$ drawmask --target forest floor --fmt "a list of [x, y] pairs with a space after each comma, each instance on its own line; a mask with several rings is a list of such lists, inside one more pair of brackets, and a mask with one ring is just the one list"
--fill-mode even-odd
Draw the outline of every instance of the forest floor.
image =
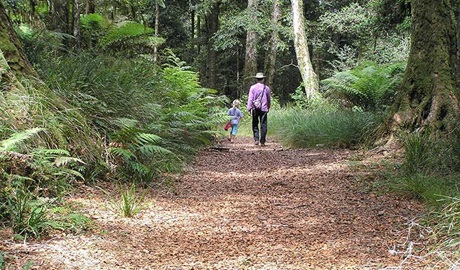
[[[145, 208], [133, 218], [123, 218], [108, 207], [109, 197], [97, 187], [84, 186], [66, 199], [93, 220], [91, 229], [75, 234], [55, 233], [39, 240], [13, 241], [11, 231], [0, 230], [0, 250], [5, 254], [6, 269], [21, 269], [29, 263], [31, 269], [420, 269], [424, 266], [411, 255], [408, 243], [408, 224], [424, 210], [418, 203], [379, 192], [373, 187], [373, 177], [391, 155], [348, 150], [301, 150], [287, 149], [270, 140], [265, 147], [253, 145], [251, 138], [239, 137], [234, 144], [222, 141], [215, 147], [203, 151], [189, 164], [184, 173], [173, 177], [174, 181], [160, 189], [152, 189], [145, 199]], [[103, 188], [117, 195], [117, 188], [107, 184]]]

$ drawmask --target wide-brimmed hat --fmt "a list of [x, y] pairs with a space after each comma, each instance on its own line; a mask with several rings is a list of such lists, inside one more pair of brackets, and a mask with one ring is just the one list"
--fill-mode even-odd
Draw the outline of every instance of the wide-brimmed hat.
[[255, 78], [258, 79], [262, 79], [266, 77], [264, 76], [263, 73], [260, 72], [256, 74]]

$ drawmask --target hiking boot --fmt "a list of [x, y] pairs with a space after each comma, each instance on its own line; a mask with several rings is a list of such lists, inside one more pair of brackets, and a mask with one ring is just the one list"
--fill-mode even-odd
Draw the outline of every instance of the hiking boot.
[[259, 141], [256, 140], [254, 143], [254, 145], [259, 145]]

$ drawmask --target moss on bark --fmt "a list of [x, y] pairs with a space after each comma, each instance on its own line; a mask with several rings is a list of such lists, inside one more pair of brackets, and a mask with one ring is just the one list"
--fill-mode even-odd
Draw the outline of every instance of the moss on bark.
[[392, 132], [403, 129], [411, 131], [418, 130], [429, 130], [435, 134], [443, 136], [450, 134], [457, 128], [460, 118], [459, 95], [456, 86], [457, 74], [453, 59], [458, 51], [456, 44], [456, 38], [458, 25], [454, 13], [454, 8], [449, 0], [434, 1], [428, 0], [414, 0], [412, 4], [412, 44], [404, 81], [398, 95], [394, 108], [394, 113], [391, 123]]
[[21, 48], [21, 44], [13, 28], [9, 19], [1, 2], [0, 3], [0, 49], [7, 60], [9, 66], [14, 73], [24, 75], [30, 75], [36, 77], [37, 75], [29, 61], [27, 59]]

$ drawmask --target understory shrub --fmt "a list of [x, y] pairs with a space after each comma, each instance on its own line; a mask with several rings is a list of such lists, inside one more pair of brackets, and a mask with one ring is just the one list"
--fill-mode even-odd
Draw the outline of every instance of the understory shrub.
[[270, 131], [285, 145], [296, 148], [308, 148], [320, 146], [325, 147], [355, 147], [366, 142], [366, 138], [368, 138], [380, 122], [380, 118], [371, 113], [346, 111], [331, 111], [327, 112], [304, 110], [296, 108], [289, 108], [270, 112]]
[[460, 241], [460, 191], [460, 136], [453, 134], [448, 138], [442, 138], [436, 137], [426, 131], [418, 131], [412, 133], [399, 135], [402, 143], [404, 156], [399, 171], [391, 175], [387, 183], [391, 192], [409, 199], [414, 199], [420, 201], [426, 206], [427, 212], [417, 222], [424, 231], [417, 236], [424, 242], [423, 250], [413, 250], [414, 254], [419, 252], [424, 255], [419, 257], [444, 268], [457, 269], [460, 265], [460, 255], [459, 251]]
[[416, 132], [410, 134], [402, 135], [401, 138], [404, 150], [404, 159], [401, 165], [400, 175], [394, 177], [390, 184], [392, 190], [405, 196], [418, 199], [431, 205], [439, 205], [443, 203], [441, 199], [446, 196], [451, 197], [456, 197], [460, 195], [460, 140], [455, 138], [447, 140], [432, 137], [429, 133]]
[[47, 130], [35, 128], [16, 133], [0, 142], [0, 221], [12, 227], [15, 233], [25, 236], [39, 237], [50, 225], [47, 218], [48, 206], [52, 205], [52, 200], [43, 198], [59, 197], [72, 186], [75, 182], [84, 180], [82, 174], [75, 169], [83, 163], [80, 159], [71, 157], [68, 151], [60, 149], [48, 149], [32, 148], [29, 142]]
[[395, 93], [402, 81], [405, 69], [405, 62], [381, 65], [371, 62], [366, 62], [353, 69], [335, 73], [332, 77], [325, 79], [321, 81], [321, 91], [324, 92], [324, 96], [329, 98], [339, 100], [345, 107], [356, 107], [362, 110], [371, 111], [381, 111], [386, 109], [393, 102]]
[[199, 149], [211, 143], [214, 137], [213, 127], [219, 123], [219, 117], [215, 117], [216, 107], [222, 107], [224, 100], [215, 96], [215, 90], [200, 87], [197, 73], [190, 71], [188, 66], [171, 52], [167, 52], [168, 63], [160, 69], [144, 58], [124, 59], [101, 55], [82, 54], [52, 59], [45, 59], [39, 63], [39, 71], [51, 89], [56, 89], [59, 95], [64, 97], [75, 107], [81, 110], [104, 139], [105, 143], [99, 146], [107, 151], [105, 163], [110, 170], [110, 178], [126, 181], [153, 181], [161, 177], [162, 173], [179, 171], [185, 161]]

